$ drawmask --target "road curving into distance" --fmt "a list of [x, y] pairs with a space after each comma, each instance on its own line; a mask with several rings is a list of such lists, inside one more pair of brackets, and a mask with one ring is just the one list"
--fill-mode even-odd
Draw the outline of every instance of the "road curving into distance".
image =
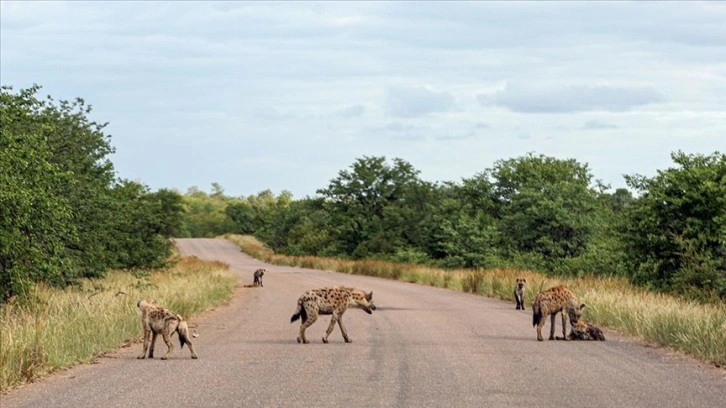
[[[515, 304], [469, 294], [384, 279], [264, 264], [240, 252], [234, 244], [221, 239], [180, 239], [177, 244], [183, 254], [227, 262], [246, 285], [252, 282], [253, 270], [265, 266], [264, 288], [238, 288], [233, 301], [190, 321], [199, 360], [190, 360], [188, 348], [176, 349], [169, 361], [135, 359], [142, 347], [138, 343], [98, 359], [97, 363], [78, 366], [0, 396], [0, 407], [340, 407], [705, 407], [724, 406], [726, 399], [726, 371], [657, 349], [646, 347], [606, 330], [606, 342], [537, 342], [530, 311], [515, 310]], [[372, 315], [350, 308], [343, 317], [352, 343], [344, 343], [337, 326], [326, 345], [321, 340], [330, 318], [323, 315], [306, 333], [311, 343], [306, 345], [296, 343], [299, 322], [289, 323], [298, 297], [307, 289], [333, 285], [353, 286], [372, 292], [377, 308]], [[158, 341], [157, 354], [165, 349], [162, 341]]]

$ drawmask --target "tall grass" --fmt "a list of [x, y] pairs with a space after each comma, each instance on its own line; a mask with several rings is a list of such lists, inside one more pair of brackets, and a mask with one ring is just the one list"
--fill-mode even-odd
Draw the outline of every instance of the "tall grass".
[[12, 299], [0, 309], [0, 392], [60, 369], [84, 362], [140, 338], [142, 333], [136, 308], [138, 299], [152, 299], [187, 318], [230, 299], [236, 284], [236, 279], [225, 263], [203, 261], [193, 258], [182, 258], [174, 267], [162, 270], [140, 271], [134, 274], [120, 271], [110, 272], [104, 279], [83, 281], [80, 286], [62, 290], [39, 285], [33, 289], [27, 299]]
[[357, 261], [305, 256], [285, 256], [276, 254], [253, 237], [227, 234], [226, 238], [236, 243], [246, 253], [256, 258], [275, 264], [374, 276], [445, 288], [513, 301], [514, 280], [519, 277], [526, 277], [525, 301], [528, 305], [539, 291], [558, 284], [565, 284], [577, 294], [580, 301], [586, 304], [584, 320], [608, 327], [654, 345], [667, 347], [688, 354], [717, 366], [726, 366], [726, 304], [697, 304], [668, 295], [652, 293], [632, 286], [625, 279], [615, 278], [584, 277], [575, 279], [562, 279], [552, 278], [532, 271], [501, 268], [489, 270], [444, 270], [413, 264], [366, 260]]

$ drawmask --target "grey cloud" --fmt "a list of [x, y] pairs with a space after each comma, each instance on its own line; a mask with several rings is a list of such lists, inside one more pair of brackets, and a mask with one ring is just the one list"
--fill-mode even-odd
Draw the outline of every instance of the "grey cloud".
[[365, 107], [361, 105], [353, 105], [337, 111], [332, 115], [339, 117], [348, 118], [355, 117], [359, 117], [363, 115], [365, 111]]
[[392, 122], [384, 127], [385, 130], [393, 132], [401, 132], [413, 130], [416, 127], [409, 125], [405, 125], [399, 122]]
[[481, 105], [496, 105], [506, 107], [513, 111], [523, 113], [558, 113], [592, 111], [605, 111], [620, 112], [629, 110], [634, 107], [662, 101], [664, 97], [652, 87], [596, 86], [570, 86], [558, 88], [542, 88], [534, 87], [526, 89], [522, 87], [508, 85], [505, 89], [490, 95], [478, 95], [477, 99]]
[[423, 87], [396, 87], [388, 89], [386, 103], [387, 113], [392, 116], [403, 117], [415, 117], [424, 116], [431, 113], [448, 111], [453, 105], [454, 100], [453, 96], [446, 92], [439, 92]]
[[595, 120], [590, 120], [583, 125], [583, 129], [590, 130], [597, 130], [616, 129], [619, 127], [613, 124]]
[[490, 125], [484, 122], [477, 122], [475, 126], [476, 129], [490, 129], [491, 127]]

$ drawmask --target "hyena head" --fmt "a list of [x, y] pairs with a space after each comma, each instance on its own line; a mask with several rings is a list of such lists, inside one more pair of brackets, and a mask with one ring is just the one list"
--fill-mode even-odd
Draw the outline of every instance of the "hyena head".
[[366, 293], [360, 290], [354, 289], [351, 293], [349, 300], [349, 307], [356, 307], [362, 309], [369, 314], [372, 314], [372, 310], [377, 310], [372, 297], [372, 292]]
[[567, 306], [567, 311], [569, 318], [570, 323], [573, 327], [577, 325], [582, 315], [582, 310], [587, 306], [583, 303], [578, 306], [576, 302], [572, 302]]
[[521, 290], [522, 289], [523, 289], [526, 283], [526, 278], [516, 278], [516, 288]]

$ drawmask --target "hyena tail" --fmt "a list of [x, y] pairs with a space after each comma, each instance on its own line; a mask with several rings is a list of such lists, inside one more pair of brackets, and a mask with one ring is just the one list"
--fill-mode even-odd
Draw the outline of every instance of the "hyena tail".
[[304, 307], [299, 302], [296, 312], [292, 315], [291, 319], [291, 323], [295, 321], [300, 318], [302, 319], [302, 323], [305, 323], [307, 320], [307, 314]]
[[177, 332], [179, 337], [180, 345], [180, 349], [181, 347], [182, 349], [185, 344], [190, 344], [188, 326], [185, 320], [182, 320], [177, 327]]
[[538, 325], [542, 319], [543, 318], [542, 313], [541, 307], [539, 302], [535, 302], [532, 304], [533, 314], [533, 327]]

